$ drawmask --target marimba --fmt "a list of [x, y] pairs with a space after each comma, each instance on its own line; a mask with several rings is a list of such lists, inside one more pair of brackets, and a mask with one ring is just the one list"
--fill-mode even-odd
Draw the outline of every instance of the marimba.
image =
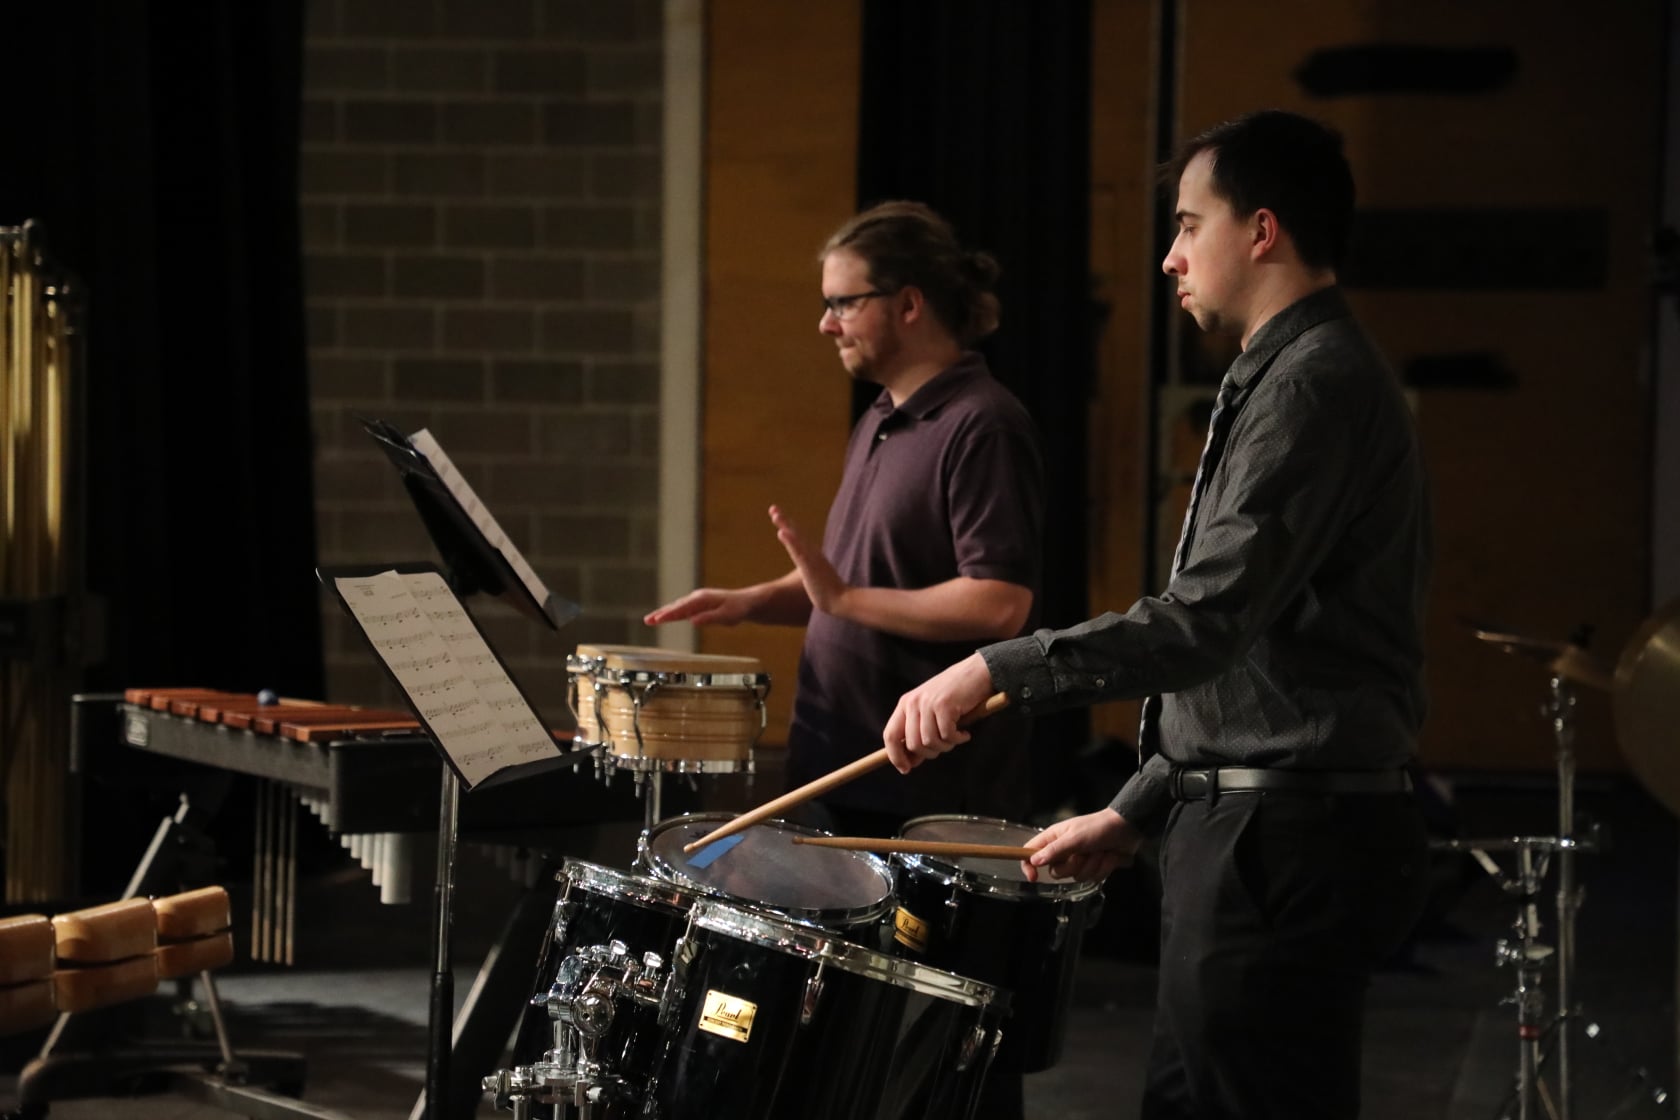
[[[289, 699], [263, 705], [256, 695], [201, 688], [127, 689], [118, 705], [121, 741], [145, 751], [265, 779], [257, 803], [253, 957], [271, 960], [289, 960], [295, 891], [296, 831], [290, 800], [301, 802], [371, 872], [385, 902], [404, 903], [411, 897], [410, 870], [436, 830], [442, 760], [411, 714], [396, 711]], [[556, 828], [636, 820], [643, 814], [633, 791], [623, 787], [603, 789], [590, 767], [562, 768], [517, 782], [467, 793], [461, 800], [458, 825], [464, 835], [511, 849], [541, 850]], [[570, 731], [554, 731], [558, 746], [570, 748]]]
[[[122, 742], [147, 751], [284, 783], [305, 800], [318, 803], [321, 822], [334, 833], [429, 832], [435, 830], [441, 762], [436, 749], [410, 714], [395, 711], [288, 699], [265, 707], [253, 695], [201, 689], [129, 689], [119, 706]], [[576, 768], [551, 771], [513, 783], [472, 791], [463, 797], [460, 822], [462, 830], [519, 843], [523, 833], [567, 824], [635, 820], [641, 815], [631, 792], [611, 786], [607, 793], [586, 770], [594, 765], [588, 753], [576, 752]], [[570, 748], [571, 731], [553, 730], [558, 746]]]
[[[253, 959], [289, 961], [295, 897], [296, 800], [304, 804], [366, 864], [399, 870], [404, 850], [435, 843], [443, 763], [436, 748], [408, 713], [294, 700], [262, 705], [256, 695], [198, 688], [130, 689], [121, 697], [79, 698], [80, 708], [99, 707], [73, 716], [72, 752], [86, 754], [89, 740], [114, 738], [138, 750], [259, 778], [252, 944]], [[528, 856], [513, 877], [525, 884], [453, 1027], [451, 1096], [440, 1116], [468, 1117], [477, 1110], [480, 1077], [494, 1068], [529, 995], [530, 966], [548, 937], [558, 887], [553, 874], [560, 852], [589, 846], [601, 825], [638, 825], [643, 804], [629, 782], [601, 784], [590, 751], [576, 750], [577, 767], [561, 767], [515, 781], [462, 793], [457, 820], [462, 838]], [[554, 732], [558, 745], [570, 749], [570, 732]], [[106, 712], [116, 715], [117, 730], [102, 720]], [[381, 896], [392, 901], [394, 892], [385, 883]], [[429, 869], [430, 856], [416, 862]]]

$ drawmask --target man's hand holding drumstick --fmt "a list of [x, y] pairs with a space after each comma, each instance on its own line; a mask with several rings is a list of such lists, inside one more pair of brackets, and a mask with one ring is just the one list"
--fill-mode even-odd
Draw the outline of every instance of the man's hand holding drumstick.
[[883, 731], [883, 741], [890, 762], [901, 774], [908, 774], [916, 765], [947, 752], [972, 737], [958, 725], [962, 718], [994, 693], [990, 672], [981, 656], [975, 653], [951, 666], [900, 698]]
[[[977, 652], [945, 670], [901, 697], [882, 734], [890, 763], [902, 773], [967, 741], [971, 735], [959, 727], [959, 720], [994, 692], [994, 685], [983, 657]], [[1143, 835], [1116, 811], [1106, 809], [1061, 821], [1028, 840], [1024, 846], [1038, 851], [1021, 865], [1028, 880], [1037, 881], [1040, 868], [1059, 879], [1101, 880], [1118, 867], [1130, 864]]]

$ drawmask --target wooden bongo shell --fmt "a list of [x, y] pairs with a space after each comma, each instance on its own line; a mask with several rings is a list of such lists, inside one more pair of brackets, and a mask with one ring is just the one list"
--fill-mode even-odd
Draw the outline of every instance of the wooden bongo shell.
[[[617, 757], [705, 761], [746, 761], [762, 727], [762, 695], [769, 683], [758, 658], [617, 645], [579, 645], [568, 666], [574, 677], [576, 742], [606, 744], [610, 753]], [[643, 699], [638, 713], [636, 701], [638, 692]], [[598, 698], [596, 685], [605, 686]]]

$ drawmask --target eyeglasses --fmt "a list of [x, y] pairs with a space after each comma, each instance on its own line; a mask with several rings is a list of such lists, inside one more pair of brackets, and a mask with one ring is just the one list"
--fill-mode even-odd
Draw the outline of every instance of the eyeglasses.
[[842, 321], [850, 319], [856, 312], [863, 302], [868, 299], [891, 294], [885, 291], [872, 289], [861, 293], [837, 296], [823, 297], [822, 302], [827, 313]]

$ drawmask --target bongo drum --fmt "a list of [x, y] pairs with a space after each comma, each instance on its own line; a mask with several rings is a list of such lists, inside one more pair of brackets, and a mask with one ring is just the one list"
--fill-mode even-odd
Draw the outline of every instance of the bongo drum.
[[[1005, 988], [1012, 993], [1012, 1012], [997, 1059], [997, 1068], [1033, 1073], [1052, 1067], [1060, 1056], [1077, 960], [1085, 929], [1096, 920], [1101, 897], [1098, 882], [1029, 882], [1016, 863], [987, 859], [952, 858], [893, 853], [897, 904], [894, 945], [900, 955]], [[906, 839], [1023, 846], [1039, 829], [995, 818], [936, 814], [907, 821], [900, 834]]]
[[703, 654], [636, 646], [580, 644], [567, 659], [568, 701], [577, 723], [575, 747], [595, 751], [603, 761], [623, 769], [648, 772], [723, 773], [751, 770], [751, 748], [764, 727], [770, 679], [757, 658]]

